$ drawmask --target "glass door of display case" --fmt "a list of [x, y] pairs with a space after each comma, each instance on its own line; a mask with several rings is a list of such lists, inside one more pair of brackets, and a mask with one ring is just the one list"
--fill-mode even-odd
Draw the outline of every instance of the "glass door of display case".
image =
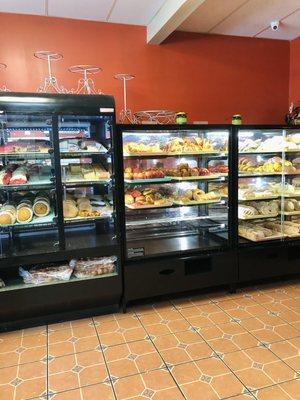
[[175, 254], [181, 254], [185, 252], [206, 251], [227, 247], [229, 242], [228, 225], [228, 176], [229, 172], [228, 155], [229, 129], [186, 127], [182, 128], [157, 126], [157, 128], [141, 127], [129, 129], [124, 128], [122, 132], [123, 151], [124, 189], [127, 258], [131, 258]]
[[268, 128], [250, 129], [245, 127], [238, 130], [239, 161], [238, 198], [239, 244], [259, 243], [288, 240], [300, 235], [300, 221], [296, 214], [300, 215], [300, 189], [297, 176], [298, 170], [297, 164], [298, 160], [297, 155], [300, 150], [298, 140], [300, 131], [287, 131], [281, 128]]
[[66, 250], [92, 248], [116, 244], [116, 226], [115, 222], [116, 214], [114, 197], [115, 179], [113, 171], [112, 132], [112, 116], [61, 115], [58, 120], [59, 146], [61, 170], [61, 180], [65, 245]]
[[282, 217], [283, 233], [287, 238], [289, 240], [296, 240], [300, 238], [300, 127], [294, 127], [289, 129], [284, 129], [283, 135], [285, 144], [283, 152], [283, 158], [285, 161], [285, 167], [287, 170], [283, 177], [283, 184], [284, 190], [281, 203], [281, 213]]
[[59, 240], [57, 218], [57, 198], [55, 188], [55, 176], [53, 143], [52, 116], [48, 115], [12, 113], [1, 113], [0, 118], [0, 238], [1, 247], [0, 258], [29, 255], [55, 251], [59, 250]]

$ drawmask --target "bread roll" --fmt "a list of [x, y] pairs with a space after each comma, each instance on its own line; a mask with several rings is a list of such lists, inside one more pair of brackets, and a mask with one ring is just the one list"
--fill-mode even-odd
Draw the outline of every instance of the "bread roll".
[[76, 205], [74, 205], [74, 202], [70, 200], [64, 200], [63, 203], [63, 214], [65, 218], [73, 218], [77, 217], [78, 213], [78, 209]]
[[33, 210], [34, 214], [38, 217], [42, 217], [47, 216], [50, 212], [50, 207], [49, 202], [43, 199], [42, 199], [34, 201]]
[[17, 208], [17, 222], [20, 223], [28, 223], [32, 220], [33, 216], [33, 212], [32, 207], [26, 204], [22, 203]]
[[0, 213], [0, 225], [10, 225], [15, 223], [16, 219], [16, 217], [10, 212], [6, 210], [1, 210]]

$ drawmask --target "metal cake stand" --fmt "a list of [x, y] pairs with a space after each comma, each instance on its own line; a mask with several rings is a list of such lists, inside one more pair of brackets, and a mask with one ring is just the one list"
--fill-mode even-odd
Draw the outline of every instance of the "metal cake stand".
[[70, 92], [74, 93], [79, 94], [102, 94], [104, 93], [100, 90], [95, 89], [95, 85], [93, 80], [90, 76], [98, 73], [102, 71], [102, 68], [96, 66], [90, 65], [74, 65], [69, 68], [70, 73], [77, 73], [83, 75], [82, 78], [79, 79], [77, 89]]
[[[1, 88], [0, 86], [0, 92], [10, 92], [10, 91], [4, 84]], [[7, 68], [7, 65], [4, 63], [0, 63], [0, 70], [3, 70]]]
[[168, 124], [175, 123], [176, 117], [176, 112], [169, 110], [146, 110], [144, 111], [139, 111], [134, 114], [135, 119], [136, 123], [145, 124]]
[[59, 85], [56, 77], [53, 75], [52, 70], [52, 62], [61, 60], [64, 56], [62, 54], [50, 51], [38, 51], [34, 53], [34, 56], [39, 59], [47, 61], [48, 71], [48, 76], [45, 77], [43, 85], [42, 84], [39, 88], [38, 86], [37, 92], [48, 93], [46, 92], [53, 93], [53, 92], [60, 93], [66, 93], [68, 92], [64, 87]]
[[135, 76], [130, 74], [119, 73], [121, 74], [115, 74], [114, 78], [118, 80], [123, 82], [123, 108], [120, 112], [119, 119], [120, 123], [135, 123], [135, 120], [131, 110], [127, 108], [127, 81], [129, 81], [135, 78]]

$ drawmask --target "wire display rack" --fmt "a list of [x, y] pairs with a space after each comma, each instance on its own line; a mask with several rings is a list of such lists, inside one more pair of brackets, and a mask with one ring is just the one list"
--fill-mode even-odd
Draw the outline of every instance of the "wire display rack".
[[[10, 91], [4, 84], [1, 88], [0, 86], [0, 92], [10, 92]], [[0, 70], [5, 70], [7, 67], [8, 66], [4, 63], [0, 63]]]
[[93, 80], [90, 76], [91, 75], [98, 74], [96, 73], [102, 72], [102, 68], [96, 66], [90, 65], [74, 65], [69, 68], [69, 72], [84, 75], [79, 79], [77, 87], [75, 90], [71, 90], [71, 93], [80, 94], [102, 94], [104, 93], [100, 90], [95, 89], [95, 84]]
[[57, 79], [53, 74], [52, 69], [52, 62], [61, 60], [64, 56], [62, 54], [50, 51], [38, 51], [34, 53], [35, 57], [42, 60], [47, 61], [48, 70], [48, 74], [49, 75], [44, 78], [44, 83], [40, 86], [38, 87], [37, 92], [44, 93], [68, 93], [68, 92], [64, 87], [59, 85]]
[[175, 123], [176, 119], [176, 112], [169, 110], [146, 110], [144, 111], [139, 111], [135, 113], [134, 114], [134, 118], [137, 124], [170, 124]]
[[133, 80], [135, 77], [134, 75], [122, 73], [121, 73], [114, 75], [114, 78], [122, 82], [123, 84], [123, 108], [120, 112], [119, 119], [120, 123], [135, 123], [135, 119], [133, 114], [131, 110], [127, 107], [127, 81]]

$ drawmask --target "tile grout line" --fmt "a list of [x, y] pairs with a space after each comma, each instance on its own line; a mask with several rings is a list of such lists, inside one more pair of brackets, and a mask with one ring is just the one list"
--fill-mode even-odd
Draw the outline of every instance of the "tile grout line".
[[107, 363], [106, 359], [102, 345], [97, 328], [98, 324], [97, 327], [94, 320], [94, 317], [92, 317], [92, 320], [95, 331], [99, 344], [101, 352], [103, 359], [105, 365], [106, 371], [110, 385], [113, 395], [115, 400], [117, 400], [117, 398], [113, 382], [112, 381], [109, 369]]
[[46, 357], [46, 400], [50, 400], [49, 391], [49, 325], [46, 325], [46, 340], [47, 338], [46, 345], [46, 352], [47, 350]]
[[162, 361], [164, 365], [164, 369], [167, 370], [174, 382], [176, 386], [182, 395], [185, 400], [188, 400], [184, 394], [182, 390], [178, 384], [176, 380], [173, 376], [173, 375], [169, 369], [168, 365], [167, 364], [163, 358], [159, 350], [152, 339], [150, 334], [147, 332], [146, 328], [142, 322], [139, 317], [139, 315], [135, 314], [140, 323], [146, 332], [148, 336], [148, 337], [155, 349]]
[[[265, 348], [272, 352], [272, 353], [278, 360], [282, 362], [289, 368], [296, 373], [298, 372], [295, 369], [291, 367], [279, 357], [268, 347], [263, 346], [263, 348]], [[238, 320], [240, 321], [235, 321], [256, 340], [258, 340], [261, 345], [263, 343], [253, 334], [246, 328], [242, 326], [240, 322], [243, 320]], [[268, 342], [268, 346], [273, 344], [274, 343], [280, 343], [280, 342], [288, 340], [289, 339], [283, 339], [275, 342], [269, 343]], [[250, 298], [254, 301], [259, 305], [263, 306], [268, 313], [271, 311], [256, 301], [252, 298]], [[259, 347], [261, 346], [259, 345], [257, 346], [251, 347], [247, 349], [239, 350], [241, 351], [248, 350], [252, 348]], [[222, 310], [231, 318], [232, 318], [229, 313], [228, 314], [226, 310]], [[284, 322], [289, 325], [286, 321], [281, 318], [278, 318]], [[224, 360], [224, 362], [227, 367], [231, 369], [226, 363]], [[248, 317], [250, 318], [246, 318], [244, 319], [256, 318], [256, 317]], [[232, 371], [236, 377], [240, 380], [236, 374]], [[241, 383], [246, 387], [242, 381]], [[283, 383], [287, 381], [284, 381], [280, 383]], [[273, 380], [273, 379], [268, 376], [269, 378]], [[295, 377], [293, 380], [296, 379]], [[259, 319], [259, 316], [257, 317]]]
[[[208, 341], [201, 335], [201, 329], [197, 329], [196, 332], [199, 336], [211, 349], [213, 353], [229, 370], [241, 384], [245, 390], [246, 388], [249, 392], [249, 390], [247, 387], [235, 373], [218, 354], [212, 347]], [[184, 318], [189, 322], [184, 316], [180, 313], [183, 317]], [[212, 325], [215, 326], [217, 326], [217, 324]], [[242, 350], [237, 350], [240, 351]]]

